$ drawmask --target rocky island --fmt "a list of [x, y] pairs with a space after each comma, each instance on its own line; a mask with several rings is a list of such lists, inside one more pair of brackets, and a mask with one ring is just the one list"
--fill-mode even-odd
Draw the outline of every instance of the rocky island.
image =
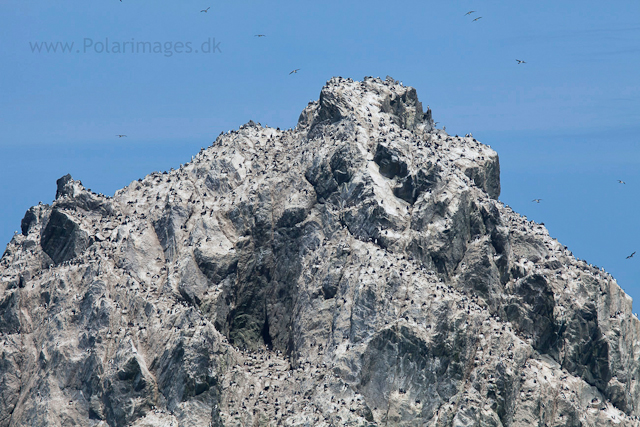
[[415, 90], [394, 80], [366, 77], [361, 82], [335, 77], [322, 88], [319, 100], [307, 104], [293, 130], [279, 130], [251, 122], [224, 134], [176, 170], [149, 174], [109, 197], [93, 193], [68, 175], [58, 180], [54, 203], [30, 207], [0, 261], [0, 426], [493, 426], [638, 426], [640, 411], [640, 322], [631, 313], [632, 302], [608, 273], [577, 259], [541, 225], [528, 220], [500, 202], [500, 171], [497, 153], [471, 136], [452, 136], [434, 126], [429, 108], [425, 112]]

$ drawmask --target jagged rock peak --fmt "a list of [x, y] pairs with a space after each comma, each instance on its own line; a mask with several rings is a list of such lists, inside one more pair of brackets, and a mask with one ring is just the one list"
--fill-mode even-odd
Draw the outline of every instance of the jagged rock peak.
[[498, 153], [470, 136], [458, 137], [433, 128], [429, 111], [424, 112], [413, 90], [393, 80], [332, 78], [303, 112], [296, 128], [282, 131], [251, 122], [220, 136], [183, 166], [136, 180], [110, 198], [91, 192], [69, 176], [60, 178], [55, 202], [30, 208], [0, 261], [0, 427], [24, 425], [149, 426], [427, 426], [432, 427], [635, 426], [640, 414], [640, 322], [631, 314], [631, 301], [609, 274], [577, 259], [540, 224], [529, 221], [498, 201], [500, 187]]
[[55, 198], [58, 199], [66, 196], [69, 197], [73, 197], [78, 194], [85, 190], [83, 186], [82, 186], [81, 182], [73, 180], [72, 176], [69, 173], [56, 181], [57, 189]]
[[425, 112], [414, 88], [406, 86], [388, 76], [384, 81], [379, 78], [366, 77], [360, 82], [340, 77], [335, 77], [329, 80], [321, 90], [319, 101], [310, 103], [308, 107], [302, 112], [299, 118], [299, 125], [312, 127], [316, 124], [328, 122], [333, 123], [345, 119], [377, 123], [385, 119], [389, 120], [405, 129], [414, 129], [418, 127], [428, 130], [433, 129], [433, 122], [430, 108]]

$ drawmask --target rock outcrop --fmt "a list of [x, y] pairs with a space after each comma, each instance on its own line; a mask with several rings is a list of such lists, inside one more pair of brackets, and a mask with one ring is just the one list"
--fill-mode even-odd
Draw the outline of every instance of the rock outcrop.
[[366, 78], [361, 82], [334, 77], [322, 89], [319, 101], [308, 103], [293, 130], [272, 129], [252, 122], [226, 134], [174, 171], [151, 174], [108, 197], [92, 193], [68, 175], [59, 180], [55, 202], [30, 208], [0, 261], [0, 425], [185, 426], [637, 426], [640, 413], [640, 324], [631, 312], [631, 300], [607, 273], [576, 259], [539, 224], [533, 223], [501, 203], [498, 154], [472, 137], [451, 136], [435, 128], [429, 108], [425, 112], [414, 90], [391, 79]]

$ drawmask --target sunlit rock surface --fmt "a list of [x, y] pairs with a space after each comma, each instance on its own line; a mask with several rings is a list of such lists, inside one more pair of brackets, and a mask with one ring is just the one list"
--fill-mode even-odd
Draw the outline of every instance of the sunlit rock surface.
[[296, 129], [285, 131], [249, 123], [219, 138], [176, 170], [148, 175], [109, 197], [93, 194], [68, 175], [59, 180], [55, 202], [30, 208], [0, 261], [0, 426], [527, 426], [636, 426], [639, 413], [639, 321], [631, 314], [631, 300], [608, 274], [574, 258], [564, 246], [549, 236], [544, 226], [529, 221], [498, 201], [500, 187], [498, 154], [472, 137], [451, 136], [434, 127], [430, 110], [422, 107], [414, 90], [391, 79], [366, 78], [361, 83], [334, 77], [302, 112]]

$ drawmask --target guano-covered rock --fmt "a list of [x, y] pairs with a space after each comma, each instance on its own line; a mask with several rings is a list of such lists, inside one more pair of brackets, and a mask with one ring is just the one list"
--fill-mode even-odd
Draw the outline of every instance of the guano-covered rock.
[[108, 197], [93, 193], [67, 175], [59, 180], [54, 203], [30, 208], [0, 261], [0, 426], [357, 426], [637, 426], [640, 413], [640, 323], [631, 313], [631, 300], [608, 274], [576, 259], [539, 224], [529, 221], [501, 203], [498, 154], [472, 137], [451, 136], [435, 128], [430, 108], [425, 112], [414, 89], [392, 80], [333, 78], [322, 88], [319, 101], [308, 103], [294, 129], [285, 131], [250, 123], [223, 135], [175, 171], [151, 174]]

